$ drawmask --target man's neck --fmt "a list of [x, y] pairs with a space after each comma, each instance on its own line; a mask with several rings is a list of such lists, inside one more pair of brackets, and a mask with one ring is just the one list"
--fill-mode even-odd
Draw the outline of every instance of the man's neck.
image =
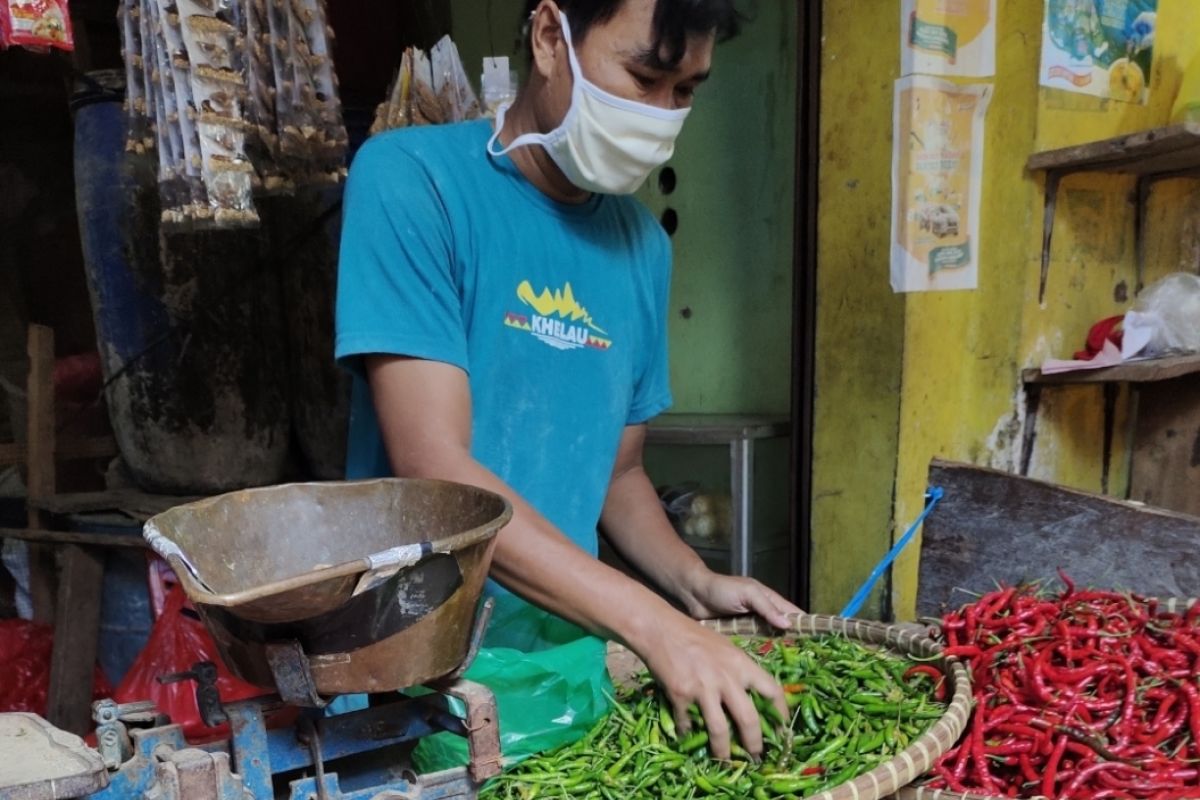
[[[591, 193], [574, 186], [565, 176], [542, 146], [533, 145], [518, 147], [510, 151], [509, 155], [520, 171], [539, 191], [556, 201], [571, 204], [582, 204], [591, 197]], [[531, 104], [520, 94], [505, 116], [504, 123], [499, 139], [502, 146], [506, 146], [520, 136], [527, 133], [539, 133]]]

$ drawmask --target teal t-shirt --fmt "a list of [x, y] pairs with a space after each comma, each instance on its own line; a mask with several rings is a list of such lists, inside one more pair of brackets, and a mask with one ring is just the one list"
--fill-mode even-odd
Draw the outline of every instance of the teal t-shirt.
[[[364, 354], [394, 354], [446, 362], [467, 372], [472, 393], [472, 454], [588, 553], [597, 555], [597, 526], [623, 428], [649, 419], [669, 407], [666, 321], [670, 268], [670, 242], [652, 215], [632, 197], [595, 195], [579, 206], [555, 202], [530, 184], [507, 156], [491, 157], [485, 152], [491, 124], [481, 122], [403, 129], [371, 137], [354, 158], [345, 192], [338, 282], [336, 356], [355, 373], [347, 463], [348, 479], [391, 475], [361, 363]], [[579, 631], [548, 614], [537, 621], [500, 587], [490, 581], [486, 591], [502, 601], [486, 644], [529, 651], [568, 640]], [[523, 624], [502, 624], [509, 615]]]

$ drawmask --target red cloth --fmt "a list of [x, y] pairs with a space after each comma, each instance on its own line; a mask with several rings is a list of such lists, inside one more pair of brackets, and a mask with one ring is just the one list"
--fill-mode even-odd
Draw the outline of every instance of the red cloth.
[[1122, 326], [1124, 315], [1117, 315], [1102, 320], [1094, 324], [1089, 331], [1085, 344], [1086, 350], [1077, 351], [1074, 355], [1075, 360], [1092, 360], [1103, 348], [1105, 341], [1110, 341], [1120, 349], [1122, 343], [1123, 333]]
[[[0, 712], [32, 712], [46, 717], [53, 642], [53, 630], [52, 626], [19, 619], [0, 619]], [[109, 696], [113, 690], [98, 666], [94, 672], [92, 696], [94, 700]]]

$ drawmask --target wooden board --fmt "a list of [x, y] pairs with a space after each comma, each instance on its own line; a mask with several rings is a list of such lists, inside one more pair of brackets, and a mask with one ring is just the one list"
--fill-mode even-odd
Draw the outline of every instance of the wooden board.
[[0, 527], [0, 540], [8, 538], [38, 543], [55, 544], [77, 544], [104, 548], [111, 547], [122, 547], [145, 548], [150, 547], [140, 535], [108, 534], [77, 532], [52, 531], [37, 529], [28, 529]]
[[112, 491], [59, 494], [43, 497], [31, 502], [38, 508], [59, 515], [105, 512], [117, 512], [140, 522], [176, 506], [202, 499], [198, 496], [178, 496], [150, 494], [135, 490], [122, 489]]
[[1190, 376], [1159, 385], [1143, 387], [1139, 393], [1131, 470], [1131, 498], [1152, 505], [1200, 516], [1200, 376]]
[[1022, 378], [1025, 384], [1070, 384], [1126, 382], [1135, 383], [1146, 383], [1168, 380], [1187, 375], [1200, 373], [1200, 354], [1128, 362], [1111, 367], [1062, 373], [1043, 374], [1039, 368], [1027, 369], [1022, 372]]
[[62, 571], [60, 576], [50, 676], [47, 717], [51, 724], [70, 732], [84, 735], [91, 727], [90, 711], [94, 670], [96, 662], [104, 565], [104, 551], [75, 545], [62, 545]]
[[1183, 172], [1200, 169], [1200, 123], [1189, 122], [1111, 138], [1070, 147], [1036, 153], [1029, 158], [1027, 166], [1030, 171], [1051, 170], [1060, 172], [1099, 171], [1146, 175]]
[[[115, 439], [110, 436], [92, 436], [58, 441], [54, 456], [59, 460], [92, 459], [108, 458], [119, 453]], [[29, 456], [29, 449], [24, 443], [0, 443], [0, 465], [24, 464]]]
[[994, 588], [996, 581], [1012, 584], [1031, 579], [1054, 578], [1056, 567], [1063, 567], [1078, 584], [1125, 589], [1165, 597], [1200, 596], [1200, 518], [1080, 492], [994, 470], [935, 460], [930, 467], [929, 484], [942, 487], [946, 496], [925, 522], [920, 558], [917, 606], [919, 616], [939, 616], [947, 606], [958, 606], [972, 598], [962, 590], [981, 592]]
[[[56, 487], [56, 474], [54, 458], [56, 432], [55, 425], [53, 374], [54, 358], [54, 334], [51, 328], [39, 325], [30, 325], [27, 346], [30, 368], [27, 387], [27, 495], [30, 500], [54, 494]], [[34, 619], [40, 622], [53, 623], [55, 610], [56, 561], [52, 548], [42, 545], [31, 545], [29, 549], [30, 571], [30, 591]], [[46, 514], [31, 505], [28, 514], [28, 527], [33, 528], [48, 528]]]

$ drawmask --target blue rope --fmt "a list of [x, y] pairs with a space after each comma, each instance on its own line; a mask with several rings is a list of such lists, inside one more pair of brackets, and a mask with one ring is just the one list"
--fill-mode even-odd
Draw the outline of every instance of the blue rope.
[[939, 487], [930, 487], [925, 494], [926, 505], [923, 511], [871, 572], [869, 576], [842, 611], [840, 617], [852, 617], [858, 614], [876, 583], [896, 558], [908, 545], [926, 518], [944, 496], [944, 490]]

